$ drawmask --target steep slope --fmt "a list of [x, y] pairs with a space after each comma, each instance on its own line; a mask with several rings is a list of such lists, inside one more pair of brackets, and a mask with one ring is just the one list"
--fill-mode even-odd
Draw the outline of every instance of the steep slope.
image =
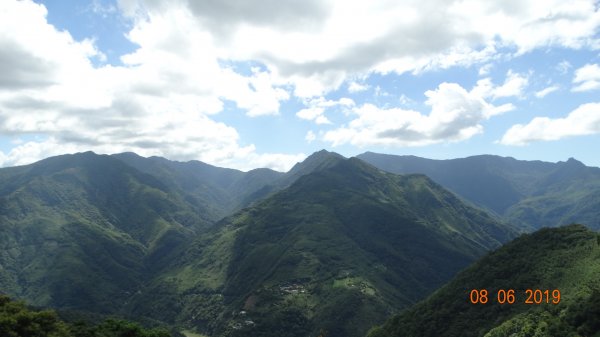
[[316, 171], [320, 171], [331, 167], [346, 159], [346, 158], [334, 152], [330, 152], [325, 150], [322, 150], [314, 153], [303, 161], [296, 164], [278, 181], [278, 185], [283, 188], [290, 185], [301, 177]]
[[506, 220], [512, 223], [524, 225], [531, 224], [539, 224], [539, 226], [552, 226], [573, 223], [582, 223], [596, 230], [600, 230], [600, 169], [587, 167], [580, 162], [571, 158], [566, 162], [558, 162], [550, 173], [542, 177], [540, 182], [536, 184], [537, 190], [533, 193], [508, 209], [505, 213]]
[[0, 170], [0, 290], [37, 305], [80, 309], [99, 312], [111, 312], [122, 306], [128, 296], [134, 292], [152, 270], [162, 263], [163, 256], [186, 240], [193, 233], [212, 224], [201, 205], [186, 202], [181, 195], [153, 177], [138, 171], [116, 159], [87, 152], [50, 158], [30, 165]]
[[410, 156], [400, 156], [379, 154], [368, 152], [357, 157], [381, 169], [397, 174], [418, 173], [425, 174], [463, 198], [477, 205], [488, 209], [501, 216], [508, 222], [520, 225], [525, 231], [543, 227], [563, 225], [575, 222], [584, 224], [596, 229], [600, 229], [600, 169], [586, 166], [571, 158], [567, 162], [551, 163], [536, 161], [520, 161], [516, 159], [487, 155], [448, 160], [433, 160]]
[[[455, 337], [546, 336], [600, 336], [600, 235], [580, 225], [572, 225], [565, 227], [541, 230], [535, 233], [523, 236], [489, 254], [458, 275], [449, 283], [437, 291], [426, 300], [386, 322], [383, 326], [373, 330], [368, 337], [417, 336], [421, 337], [436, 336]], [[485, 304], [470, 304], [470, 295], [473, 290], [487, 289], [489, 301]], [[498, 289], [515, 290], [515, 304], [498, 304]], [[542, 291], [541, 297], [532, 297], [533, 304], [524, 304], [528, 298], [527, 289]], [[553, 304], [558, 298], [553, 290], [559, 290], [561, 295], [559, 303]], [[548, 297], [542, 293], [549, 289]]]
[[178, 162], [159, 157], [153, 157], [145, 158], [133, 153], [124, 153], [112, 155], [126, 164], [140, 171], [151, 175], [168, 186], [183, 192], [184, 198], [190, 202], [205, 206], [207, 215], [211, 221], [217, 221], [228, 215], [287, 187], [304, 175], [330, 167], [345, 158], [337, 153], [321, 150], [308, 157], [303, 161], [295, 164], [290, 171], [283, 173], [264, 168], [260, 168], [245, 172], [237, 170], [217, 167], [198, 161]]
[[171, 269], [153, 281], [138, 295], [133, 298], [127, 309], [138, 315], [165, 319], [220, 336], [297, 336], [316, 335], [320, 329], [329, 330], [329, 336], [361, 336], [375, 322], [390, 314], [419, 300], [485, 252], [512, 237], [512, 231], [480, 211], [467, 206], [450, 193], [423, 175], [399, 176], [381, 171], [359, 160], [339, 158], [328, 167], [302, 176], [288, 188], [226, 219], [190, 245], [177, 257]]
[[209, 210], [208, 216], [213, 221], [217, 221], [237, 210], [264, 196], [261, 190], [273, 184], [284, 176], [284, 173], [278, 172], [268, 169], [257, 169], [247, 172], [231, 169], [217, 167], [198, 161], [178, 162], [159, 157], [144, 158], [133, 153], [123, 153], [112, 156], [118, 159], [142, 172], [149, 174], [171, 187], [183, 192], [184, 198], [191, 203], [205, 205]]

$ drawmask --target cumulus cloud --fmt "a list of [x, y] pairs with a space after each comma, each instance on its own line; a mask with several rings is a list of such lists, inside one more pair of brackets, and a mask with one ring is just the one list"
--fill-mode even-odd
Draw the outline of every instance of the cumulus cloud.
[[511, 70], [508, 70], [504, 83], [499, 86], [495, 86], [492, 82], [490, 78], [485, 78], [478, 81], [475, 89], [473, 91], [482, 97], [495, 99], [505, 97], [521, 97], [524, 95], [524, 91], [529, 82], [528, 76], [522, 74], [516, 73]]
[[298, 118], [306, 120], [313, 121], [317, 124], [332, 124], [330, 120], [324, 115], [326, 109], [336, 107], [341, 107], [346, 109], [355, 105], [355, 103], [352, 99], [348, 98], [342, 98], [338, 100], [326, 100], [323, 96], [318, 98], [310, 99], [304, 102], [308, 107], [300, 110], [295, 114]]
[[371, 87], [369, 85], [360, 83], [355, 81], [351, 81], [348, 86], [348, 92], [353, 93], [362, 92], [367, 90]]
[[494, 98], [505, 97], [510, 97], [517, 96], [515, 97], [523, 96], [523, 92], [528, 84], [528, 78], [527, 76], [509, 71], [505, 80], [502, 86], [495, 88], [493, 94]]
[[210, 34], [223, 59], [254, 60], [264, 63], [283, 82], [293, 83], [294, 95], [304, 97], [319, 96], [336, 89], [350, 76], [372, 72], [416, 72], [455, 66], [466, 66], [476, 63], [485, 64], [496, 56], [498, 49], [508, 47], [522, 54], [538, 48], [557, 46], [569, 48], [596, 48], [600, 45], [595, 34], [600, 26], [600, 13], [594, 0], [580, 0], [570, 1], [550, 0], [543, 3], [535, 0], [515, 1], [446, 1], [442, 0], [376, 1], [366, 2], [358, 0], [334, 1], [336, 0], [299, 2], [293, 0], [256, 2], [175, 0], [166, 2], [154, 0], [120, 0], [121, 8], [140, 17], [160, 15], [174, 8], [186, 11], [195, 18], [202, 30]]
[[538, 98], [542, 98], [553, 92], [554, 92], [560, 89], [561, 88], [557, 85], [553, 85], [545, 88], [536, 92], [535, 95]]
[[580, 106], [563, 118], [536, 117], [527, 124], [518, 124], [511, 127], [503, 136], [499, 143], [506, 145], [526, 145], [532, 142], [557, 140], [569, 137], [596, 134], [600, 133], [600, 103], [588, 103]]
[[21, 144], [1, 156], [2, 165], [24, 164], [55, 154], [88, 150], [104, 153], [134, 151], [142, 155], [158, 155], [179, 160], [199, 159], [213, 164], [246, 169], [249, 163], [284, 169], [291, 167], [303, 154], [290, 155], [258, 153], [252, 144], [242, 146], [237, 130], [223, 123], [214, 121], [210, 116], [221, 111], [225, 100], [232, 101], [250, 116], [278, 114], [280, 101], [290, 98], [286, 90], [273, 84], [271, 72], [256, 69], [245, 76], [218, 64], [218, 55], [209, 35], [198, 29], [196, 19], [185, 10], [169, 11], [168, 15], [153, 16], [136, 23], [128, 38], [139, 46], [136, 51], [122, 57], [124, 66], [93, 66], [90, 59], [99, 53], [92, 40], [75, 41], [68, 32], [58, 30], [46, 21], [47, 12], [44, 6], [28, 1], [1, 1], [0, 6], [0, 114], [0, 133], [17, 137], [28, 134], [39, 135], [39, 139]]
[[577, 92], [589, 91], [593, 90], [600, 89], [600, 67], [596, 64], [588, 64], [580, 68], [575, 71], [575, 77], [573, 80], [575, 87], [571, 90]]
[[426, 104], [432, 108], [428, 115], [417, 111], [398, 108], [380, 108], [371, 104], [366, 104], [356, 107], [351, 111], [357, 116], [350, 123], [337, 129], [326, 132], [323, 138], [334, 146], [350, 144], [362, 147], [374, 145], [395, 146], [420, 146], [443, 142], [461, 141], [469, 138], [483, 131], [481, 123], [495, 115], [503, 113], [514, 108], [511, 104], [496, 106], [489, 103], [482, 97], [482, 93], [477, 87], [469, 92], [456, 83], [441, 83], [436, 90], [426, 91], [425, 96], [427, 97]]
[[[131, 29], [126, 36], [138, 49], [121, 57], [122, 66], [96, 66], [90, 61], [104, 56], [92, 39], [77, 40], [47, 23], [45, 7], [30, 0], [0, 1], [0, 132], [4, 135], [40, 134], [40, 140], [20, 144], [11, 152], [2, 154], [4, 165], [23, 162], [58, 149], [65, 151], [92, 150], [100, 152], [136, 151], [143, 155], [162, 155], [176, 159], [197, 159], [220, 165], [243, 165], [248, 162], [272, 163], [284, 160], [289, 163], [303, 155], [260, 154], [253, 146], [242, 141], [234, 128], [214, 119], [231, 102], [251, 118], [278, 114], [282, 103], [295, 95], [308, 105], [298, 117], [324, 124], [334, 119], [327, 113], [334, 108], [318, 100], [353, 79], [364, 78], [373, 73], [414, 73], [449, 67], [490, 64], [499, 52], [525, 53], [535, 49], [556, 46], [568, 48], [598, 48], [597, 33], [600, 23], [600, 13], [594, 0], [505, 1], [501, 2], [424, 0], [366, 2], [357, 0], [260, 1], [118, 0], [118, 8], [131, 22]], [[391, 131], [379, 123], [396, 116], [393, 109], [380, 109], [382, 121], [378, 122], [362, 116], [360, 111], [373, 109], [365, 105], [336, 105], [357, 115], [358, 122], [336, 129], [376, 133], [366, 138], [385, 143], [414, 138], [409, 144], [465, 139], [480, 131], [480, 121], [489, 118], [493, 105], [486, 100], [520, 95], [527, 84], [526, 76], [514, 73], [498, 88], [489, 81], [480, 85], [481, 93], [462, 91], [450, 84], [442, 85], [427, 98], [432, 111], [427, 115], [410, 110]], [[436, 92], [460, 97], [466, 108], [455, 107], [446, 117], [437, 113]], [[261, 65], [249, 72], [239, 71], [227, 64], [249, 62]], [[332, 143], [359, 142], [354, 138], [334, 137]], [[485, 86], [495, 89], [484, 94]]]

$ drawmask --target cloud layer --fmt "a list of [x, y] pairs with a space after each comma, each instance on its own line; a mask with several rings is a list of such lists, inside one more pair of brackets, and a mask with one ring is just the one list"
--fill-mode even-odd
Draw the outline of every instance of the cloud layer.
[[[500, 57], [513, 58], [539, 48], [557, 47], [599, 49], [597, 34], [600, 24], [600, 12], [594, 0], [504, 1], [499, 2], [423, 0], [366, 2], [355, 0], [262, 1], [206, 0], [118, 0], [118, 9], [102, 15], [123, 15], [132, 25], [126, 36], [137, 48], [121, 58], [121, 65], [104, 64], [105, 56], [92, 39], [79, 40], [47, 23], [45, 7], [30, 0], [0, 0], [0, 133], [15, 140], [13, 150], [0, 154], [0, 165], [24, 164], [53, 154], [89, 150], [105, 153], [132, 151], [145, 155], [159, 155], [181, 160], [196, 159], [219, 165], [247, 169], [263, 165], [285, 171], [306, 154], [266, 153], [240, 137], [238, 130], [214, 117], [232, 104], [243, 119], [282, 115], [281, 108], [288, 101], [300, 102], [305, 106], [295, 111], [297, 117], [331, 130], [307, 133], [306, 141], [324, 140], [332, 144], [411, 146], [465, 140], [483, 131], [482, 123], [495, 115], [515, 108], [510, 104], [500, 104], [495, 100], [522, 96], [531, 75], [509, 71], [503, 84], [494, 85], [490, 79], [481, 79], [470, 92], [455, 83], [441, 83], [425, 94], [428, 113], [394, 107], [381, 107], [325, 96], [342, 87], [350, 93], [363, 93], [371, 88], [363, 80], [372, 74], [419, 73], [442, 68], [476, 65], [482, 68]], [[573, 91], [598, 89], [598, 66], [592, 63], [576, 71]], [[344, 111], [352, 120], [342, 125], [334, 125], [331, 111]], [[540, 98], [553, 90], [538, 91]]]
[[249, 116], [278, 114], [280, 101], [290, 98], [285, 90], [272, 85], [269, 73], [255, 69], [245, 76], [219, 64], [210, 36], [197, 27], [197, 22], [188, 12], [179, 11], [138, 23], [129, 34], [129, 38], [140, 46], [135, 52], [123, 57], [124, 66], [93, 66], [90, 59], [100, 54], [91, 40], [75, 41], [68, 32], [59, 31], [45, 21], [47, 13], [43, 6], [27, 1], [3, 1], [0, 14], [0, 133], [15, 136], [35, 135], [43, 138], [18, 145], [10, 152], [0, 156], [4, 165], [24, 164], [44, 156], [82, 150], [92, 150], [104, 153], [135, 151], [143, 155], [160, 155], [182, 160], [198, 159], [216, 164], [247, 169], [259, 166], [268, 166], [285, 171], [305, 155], [257, 154], [254, 145], [241, 146], [238, 132], [231, 127], [213, 120], [210, 116], [221, 111], [225, 101], [232, 101]]

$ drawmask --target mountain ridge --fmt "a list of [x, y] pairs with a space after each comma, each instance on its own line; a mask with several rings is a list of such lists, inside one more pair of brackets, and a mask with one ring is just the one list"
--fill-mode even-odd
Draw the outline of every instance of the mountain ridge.
[[[332, 336], [358, 336], [369, 328], [371, 323], [419, 299], [486, 251], [509, 239], [515, 233], [482, 212], [463, 204], [453, 195], [423, 175], [399, 176], [384, 172], [356, 158], [338, 160], [330, 167], [301, 176], [289, 187], [219, 222], [206, 236], [200, 237], [172, 260], [180, 261], [163, 275], [151, 281], [141, 295], [133, 299], [131, 305], [136, 315], [151, 317], [167, 313], [172, 321], [219, 336], [269, 336], [282, 329], [295, 336], [327, 329]], [[237, 330], [230, 328], [245, 321], [236, 313], [243, 312], [255, 325]], [[196, 303], [214, 303], [213, 310], [199, 307]], [[431, 204], [431, 208], [415, 207], [425, 202]], [[167, 294], [161, 299], [156, 298], [157, 293]]]
[[498, 215], [507, 222], [519, 225], [525, 231], [531, 231], [537, 228], [569, 224], [574, 222], [588, 224], [591, 228], [600, 229], [600, 172], [600, 168], [586, 166], [582, 163], [572, 158], [564, 162], [552, 163], [537, 161], [520, 161], [510, 157], [486, 155], [444, 160], [435, 160], [416, 157], [379, 154], [368, 152], [356, 156], [386, 171], [399, 174], [412, 173], [423, 173], [463, 198]]
[[[419, 304], [390, 319], [383, 325], [372, 330], [367, 336], [372, 337], [418, 336], [423, 337], [445, 336], [449, 337], [554, 336], [598, 336], [600, 329], [600, 235], [581, 225], [571, 225], [563, 227], [542, 229], [532, 234], [525, 234], [483, 257]], [[550, 302], [559, 299], [555, 294], [548, 296], [548, 304], [545, 299], [539, 304], [524, 304], [528, 297], [525, 289], [560, 291], [560, 300], [557, 305]], [[472, 291], [487, 290], [489, 302], [485, 304], [470, 304], [469, 299]], [[500, 304], [497, 296], [499, 289], [514, 290], [515, 302]]]

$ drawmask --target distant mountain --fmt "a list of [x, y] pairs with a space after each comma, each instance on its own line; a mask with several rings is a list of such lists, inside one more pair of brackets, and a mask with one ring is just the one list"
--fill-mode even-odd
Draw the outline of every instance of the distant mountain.
[[296, 164], [284, 175], [277, 184], [281, 187], [287, 187], [297, 180], [298, 178], [316, 171], [320, 171], [331, 167], [346, 159], [346, 158], [336, 153], [322, 150], [312, 154], [303, 161]]
[[[369, 333], [368, 337], [454, 337], [557, 336], [566, 337], [584, 336], [595, 337], [600, 336], [600, 235], [580, 225], [572, 225], [566, 227], [543, 229], [535, 233], [518, 238], [486, 256], [458, 275], [450, 282], [422, 302], [396, 316]], [[472, 290], [488, 290], [488, 304], [471, 304], [470, 297]], [[498, 292], [500, 290], [515, 290], [514, 304], [498, 304]], [[528, 298], [527, 289], [532, 289], [531, 304], [525, 304]], [[555, 291], [560, 291], [560, 302]], [[505, 298], [501, 291], [500, 300]], [[477, 292], [473, 298], [477, 299]]]
[[291, 172], [302, 172], [291, 186], [225, 219], [172, 257], [172, 265], [159, 275], [130, 300], [125, 310], [135, 315], [166, 320], [207, 332], [214, 336], [316, 336], [321, 329], [328, 330], [328, 336], [361, 336], [376, 322], [380, 322], [387, 316], [421, 299], [484, 253], [513, 237], [513, 231], [481, 211], [464, 204], [460, 200], [424, 175], [399, 176], [381, 171], [357, 159], [347, 159], [335, 154], [320, 152], [295, 167]]
[[357, 157], [379, 168], [393, 173], [402, 174], [418, 173], [425, 174], [440, 184], [454, 192], [466, 200], [492, 211], [504, 218], [508, 222], [516, 224], [527, 230], [532, 230], [537, 228], [575, 223], [583, 223], [595, 229], [600, 229], [600, 168], [588, 167], [571, 157], [567, 162], [551, 163], [536, 161], [521, 161], [511, 158], [486, 155], [447, 160], [433, 160], [410, 156], [397, 156], [367, 152]]
[[264, 196], [261, 190], [281, 179], [286, 174], [263, 168], [247, 172], [231, 169], [217, 167], [198, 161], [179, 162], [171, 161], [161, 157], [153, 157], [145, 158], [133, 153], [124, 153], [111, 156], [140, 171], [151, 175], [168, 186], [182, 192], [185, 199], [194, 204], [205, 205], [208, 209], [208, 216], [211, 221], [217, 221], [237, 210]]

